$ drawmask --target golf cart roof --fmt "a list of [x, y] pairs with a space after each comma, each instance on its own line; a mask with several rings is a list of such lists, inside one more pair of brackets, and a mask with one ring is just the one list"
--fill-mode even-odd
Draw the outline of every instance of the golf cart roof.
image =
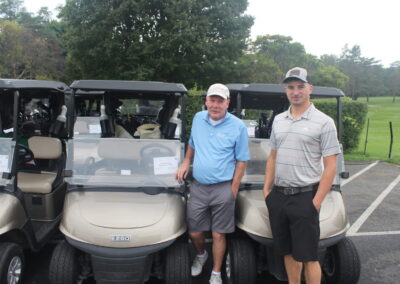
[[[244, 96], [251, 93], [256, 94], [269, 96], [273, 96], [286, 95], [286, 93], [282, 84], [271, 84], [253, 83], [251, 84], [227, 84], [227, 86], [234, 97], [239, 91], [241, 95]], [[331, 97], [333, 98], [338, 97], [344, 97], [345, 95], [340, 89], [334, 88], [314, 86], [314, 88], [311, 97]]]
[[[72, 83], [70, 87], [75, 90], [94, 91], [129, 91], [133, 92], [154, 93], [187, 93], [187, 90], [183, 84], [171, 83], [158, 82], [144, 81], [132, 81], [110, 80], [79, 80]], [[93, 92], [93, 94], [100, 94], [97, 92]], [[90, 95], [89, 91], [86, 95]]]
[[0, 79], [0, 89], [10, 89], [14, 90], [23, 89], [48, 89], [55, 90], [61, 92], [63, 92], [69, 89], [69, 88], [65, 83], [54, 81], [39, 80], [9, 79]]

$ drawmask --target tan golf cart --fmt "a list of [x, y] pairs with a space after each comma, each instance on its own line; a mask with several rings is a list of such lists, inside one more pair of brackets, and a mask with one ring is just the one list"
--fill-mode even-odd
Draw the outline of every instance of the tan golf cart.
[[[270, 149], [269, 140], [272, 124], [275, 116], [287, 109], [289, 105], [283, 86], [278, 84], [229, 84], [231, 99], [229, 110], [241, 118], [246, 124], [249, 136], [249, 146], [251, 159], [248, 164], [237, 199], [236, 224], [239, 232], [228, 242], [228, 252], [225, 259], [224, 272], [226, 283], [245, 284], [255, 283], [257, 273], [267, 271], [280, 280], [287, 280], [282, 258], [273, 251], [273, 240], [267, 210], [262, 192], [266, 163]], [[323, 272], [324, 283], [337, 283], [352, 284], [357, 283], [360, 271], [360, 264], [358, 254], [352, 241], [345, 236], [349, 226], [341, 192], [341, 179], [349, 177], [344, 168], [343, 155], [339, 154], [337, 173], [331, 190], [324, 201], [320, 213], [320, 261]], [[329, 98], [336, 103], [336, 119], [339, 142], [342, 137], [342, 107], [341, 98], [345, 96], [342, 91], [334, 88], [314, 87], [312, 98]]]
[[184, 114], [187, 89], [180, 84], [152, 82], [118, 81], [99, 81], [83, 80], [73, 82], [71, 86], [72, 91], [71, 106], [74, 123], [70, 125], [70, 135], [75, 137], [68, 142], [68, 159], [65, 174], [68, 185], [60, 231], [65, 235], [65, 241], [58, 244], [53, 253], [50, 265], [49, 274], [50, 283], [77, 283], [78, 280], [95, 279], [96, 283], [144, 283], [152, 277], [164, 279], [165, 283], [182, 284], [190, 283], [190, 261], [186, 231], [185, 210], [186, 206], [185, 185], [177, 182], [174, 175], [183, 156], [185, 136]]
[[0, 284], [13, 284], [22, 283], [25, 270], [24, 250], [38, 251], [51, 239], [57, 231], [61, 216], [66, 185], [63, 181], [62, 173], [65, 165], [66, 120], [65, 93], [69, 88], [64, 83], [47, 81], [0, 79], [0, 246]]

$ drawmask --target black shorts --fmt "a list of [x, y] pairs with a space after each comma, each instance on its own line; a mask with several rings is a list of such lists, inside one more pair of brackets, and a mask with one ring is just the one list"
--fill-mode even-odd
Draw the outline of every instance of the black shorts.
[[319, 214], [312, 201], [316, 191], [303, 192], [295, 195], [286, 195], [273, 189], [265, 200], [269, 213], [269, 217], [274, 241], [274, 245], [280, 255], [286, 255], [291, 254], [295, 260], [301, 262], [318, 261], [318, 244], [320, 235], [319, 218]]

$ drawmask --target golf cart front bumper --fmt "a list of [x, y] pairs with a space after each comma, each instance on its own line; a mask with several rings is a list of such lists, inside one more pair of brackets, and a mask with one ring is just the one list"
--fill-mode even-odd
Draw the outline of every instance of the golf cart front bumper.
[[78, 249], [89, 254], [94, 276], [97, 284], [129, 283], [136, 284], [143, 283], [149, 279], [153, 261], [157, 257], [156, 252], [163, 250], [172, 244], [176, 240], [172, 240], [157, 244], [140, 247], [130, 248], [115, 248], [103, 247], [80, 242], [67, 237], [69, 244]]
[[[324, 250], [329, 247], [336, 244], [346, 237], [346, 233], [341, 233], [341, 234], [320, 240], [319, 243], [319, 250]], [[272, 248], [273, 246], [273, 239], [271, 238], [267, 238], [259, 236], [249, 233], [247, 233], [248, 236], [255, 241], [267, 247], [268, 248]]]

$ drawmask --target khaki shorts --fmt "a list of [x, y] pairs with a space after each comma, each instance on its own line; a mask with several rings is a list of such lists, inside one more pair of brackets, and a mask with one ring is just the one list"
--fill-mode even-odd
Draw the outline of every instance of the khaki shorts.
[[235, 198], [232, 192], [231, 185], [231, 181], [229, 181], [207, 185], [194, 181], [191, 186], [187, 209], [188, 227], [189, 232], [197, 232], [210, 231], [221, 233], [230, 233], [234, 232], [235, 226], [234, 214], [235, 208]]

